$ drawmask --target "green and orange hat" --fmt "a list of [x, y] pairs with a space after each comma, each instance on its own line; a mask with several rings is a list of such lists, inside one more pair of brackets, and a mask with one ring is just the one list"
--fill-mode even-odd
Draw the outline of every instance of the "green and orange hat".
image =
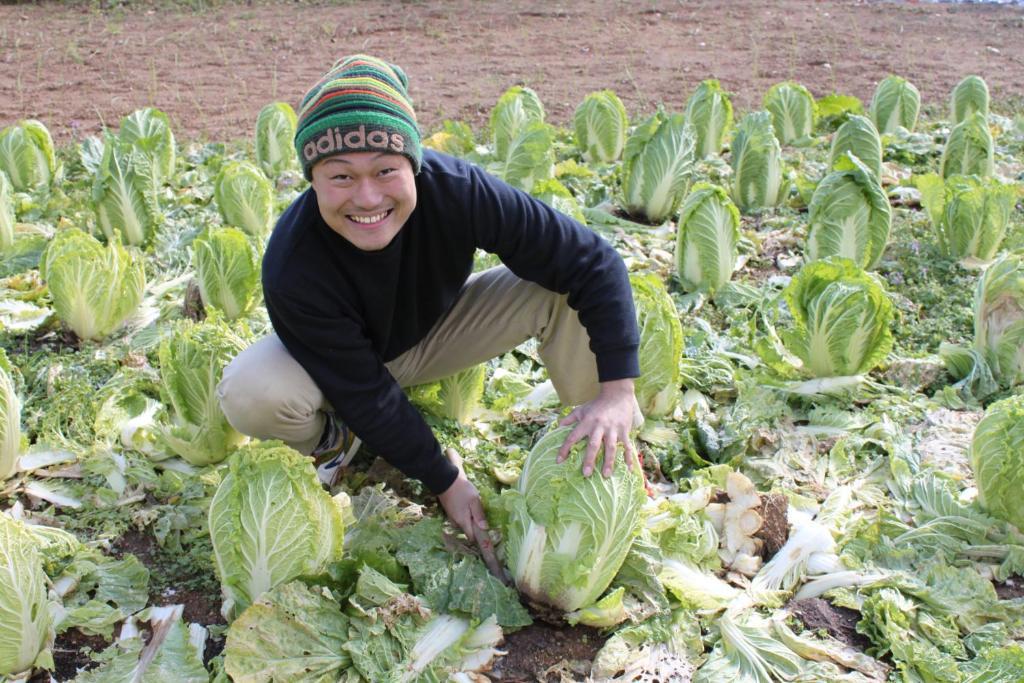
[[299, 108], [297, 128], [294, 145], [305, 176], [310, 181], [312, 167], [319, 159], [342, 152], [379, 151], [402, 154], [411, 160], [414, 173], [419, 173], [422, 156], [421, 138], [412, 104], [407, 92], [407, 77], [401, 68], [374, 57], [359, 54], [342, 58], [308, 91]]

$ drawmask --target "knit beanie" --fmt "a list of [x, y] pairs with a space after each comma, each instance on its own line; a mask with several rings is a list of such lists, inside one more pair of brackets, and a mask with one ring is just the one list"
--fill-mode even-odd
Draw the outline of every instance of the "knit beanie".
[[377, 151], [403, 154], [411, 161], [414, 174], [419, 172], [422, 155], [420, 135], [411, 101], [407, 93], [407, 77], [399, 67], [368, 55], [352, 55], [341, 59], [309, 90], [300, 105], [295, 140], [295, 147], [306, 178], [311, 181], [311, 169], [319, 159], [342, 152]]

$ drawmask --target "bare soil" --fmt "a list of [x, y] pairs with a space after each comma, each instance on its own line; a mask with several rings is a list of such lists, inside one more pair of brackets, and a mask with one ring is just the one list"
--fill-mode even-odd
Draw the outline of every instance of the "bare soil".
[[790, 612], [801, 620], [807, 628], [813, 630], [822, 629], [826, 631], [833, 637], [845, 644], [863, 651], [871, 645], [867, 637], [856, 631], [856, 624], [860, 619], [860, 615], [857, 611], [843, 607], [838, 607], [821, 598], [812, 598], [798, 601], [790, 602], [787, 606]]
[[549, 676], [546, 672], [564, 662], [562, 670], [583, 674], [574, 680], [582, 680], [589, 671], [589, 665], [607, 639], [598, 630], [587, 627], [558, 627], [536, 621], [533, 625], [507, 636], [503, 649], [508, 653], [498, 661], [488, 676], [491, 680], [506, 683], [515, 683], [531, 681], [559, 681], [564, 679], [553, 673]]
[[154, 105], [168, 112], [180, 137], [231, 140], [249, 137], [258, 110], [269, 101], [283, 100], [296, 105], [304, 92], [339, 56], [359, 51], [377, 54], [400, 64], [407, 72], [422, 127], [429, 131], [446, 118], [462, 119], [480, 130], [500, 93], [517, 82], [535, 88], [546, 105], [550, 122], [567, 124], [577, 103], [590, 91], [611, 87], [623, 98], [632, 116], [652, 112], [659, 103], [678, 112], [699, 80], [717, 77], [732, 94], [738, 110], [754, 109], [769, 86], [785, 78], [804, 82], [817, 97], [837, 90], [868, 101], [878, 80], [892, 71], [907, 77], [919, 87], [926, 106], [942, 113], [952, 86], [965, 75], [978, 72], [987, 79], [996, 105], [1024, 97], [1024, 7], [839, 0], [712, 1], [631, 3], [620, 0], [505, 1], [429, 0], [386, 3], [276, 2], [249, 0], [195, 13], [171, 2], [137, 2], [124, 9], [101, 11], [99, 2], [37, 2], [0, 5], [0, 126], [28, 116], [45, 121], [59, 143], [96, 132], [138, 107]]

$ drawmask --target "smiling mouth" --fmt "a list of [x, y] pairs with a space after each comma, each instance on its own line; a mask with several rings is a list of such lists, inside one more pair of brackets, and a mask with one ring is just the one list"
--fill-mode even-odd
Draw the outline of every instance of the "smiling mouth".
[[347, 215], [347, 218], [352, 221], [361, 225], [372, 225], [381, 222], [391, 215], [394, 209], [388, 209], [386, 211], [371, 215], [357, 215], [351, 214]]

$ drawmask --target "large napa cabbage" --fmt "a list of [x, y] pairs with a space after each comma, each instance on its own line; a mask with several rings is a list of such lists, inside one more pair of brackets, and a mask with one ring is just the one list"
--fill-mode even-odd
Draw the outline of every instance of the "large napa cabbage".
[[832, 256], [844, 257], [867, 269], [875, 268], [881, 259], [888, 241], [892, 222], [891, 207], [876, 175], [856, 157], [845, 154], [836, 164], [837, 170], [827, 176], [816, 188], [809, 206], [809, 224], [807, 242], [807, 259], [812, 261]]
[[56, 170], [56, 157], [51, 136], [46, 126], [37, 120], [30, 119], [20, 121], [0, 131], [0, 171], [6, 173], [16, 192], [33, 192], [48, 189]]
[[261, 109], [258, 115], [255, 128], [255, 152], [257, 163], [269, 178], [275, 178], [285, 171], [297, 169], [297, 159], [293, 144], [297, 125], [297, 114], [287, 102], [274, 102], [268, 104]]
[[168, 449], [193, 465], [199, 466], [220, 462], [244, 439], [228, 422], [220, 406], [217, 390], [224, 368], [246, 345], [246, 340], [229, 327], [223, 320], [212, 317], [203, 322], [196, 323], [186, 319], [178, 322], [169, 335], [160, 343], [159, 354], [161, 388], [165, 402], [173, 408], [174, 421], [171, 427], [161, 432], [159, 438]]
[[101, 340], [119, 328], [141, 303], [146, 284], [143, 257], [114, 241], [104, 246], [91, 236], [77, 229], [73, 228], [58, 232], [45, 251], [40, 261], [40, 273], [46, 282], [58, 316], [81, 339]]
[[793, 319], [792, 327], [778, 331], [788, 350], [802, 361], [804, 370], [815, 378], [854, 376], [866, 373], [883, 361], [892, 347], [893, 337], [890, 328], [894, 307], [881, 281], [874, 275], [866, 272], [848, 259], [834, 258], [806, 263], [782, 293]]
[[509, 184], [526, 192], [531, 192], [534, 188], [552, 177], [554, 164], [553, 136], [551, 127], [543, 122], [533, 121], [520, 128], [515, 136], [506, 143], [505, 155], [489, 166], [489, 170]]
[[733, 109], [728, 95], [722, 89], [718, 80], [709, 79], [701, 82], [688, 100], [685, 113], [687, 119], [693, 126], [697, 137], [696, 150], [696, 159], [702, 159], [708, 156], [717, 156], [721, 151], [726, 136], [733, 124]]
[[0, 347], [0, 483], [10, 477], [17, 471], [18, 457], [22, 447], [21, 422], [21, 402], [16, 390], [13, 375], [13, 369], [4, 350]]
[[497, 159], [503, 160], [508, 157], [513, 141], [521, 135], [532, 123], [544, 123], [545, 115], [543, 104], [535, 91], [527, 87], [513, 86], [503, 93], [491, 112], [489, 123]]
[[912, 132], [916, 126], [920, 108], [920, 93], [914, 85], [902, 77], [891, 75], [880, 81], [874, 93], [869, 109], [870, 115], [878, 131], [882, 134], [893, 134], [901, 127]]
[[773, 131], [771, 116], [767, 111], [749, 113], [740, 121], [731, 148], [731, 163], [733, 174], [731, 192], [733, 200], [741, 211], [745, 213], [779, 205], [785, 197], [787, 190], [783, 169], [781, 147]]
[[929, 216], [944, 254], [971, 264], [981, 264], [991, 261], [996, 255], [1005, 235], [1016, 200], [1020, 193], [1018, 186], [1002, 182], [992, 177], [966, 176], [954, 175], [946, 181], [936, 174], [927, 174], [916, 179], [916, 184], [921, 193], [921, 202]]
[[266, 238], [272, 227], [274, 197], [272, 184], [260, 169], [247, 162], [229, 162], [223, 168], [215, 181], [214, 194], [215, 202], [225, 224], [242, 230], [259, 239]]
[[47, 596], [47, 579], [38, 547], [39, 543], [20, 521], [0, 512], [0, 680], [27, 680], [16, 675], [30, 673], [34, 667], [53, 668], [54, 663], [50, 649], [55, 637], [53, 618]]
[[168, 116], [159, 109], [148, 107], [136, 111], [122, 119], [117, 137], [121, 142], [127, 144], [148, 158], [152, 166], [157, 186], [167, 183], [175, 174], [176, 154], [175, 141]]
[[587, 162], [608, 164], [618, 160], [622, 153], [625, 143], [628, 120], [625, 108], [619, 97], [611, 90], [604, 90], [588, 94], [576, 109], [573, 120], [576, 144], [583, 153], [584, 158]]
[[940, 162], [941, 174], [945, 179], [955, 175], [992, 175], [994, 167], [993, 139], [985, 116], [978, 111], [969, 115], [952, 129], [946, 142]]
[[641, 375], [636, 381], [636, 396], [644, 416], [654, 418], [665, 416], [672, 411], [680, 393], [680, 377], [679, 360], [682, 354], [683, 337], [677, 309], [663, 282], [655, 274], [632, 274], [630, 278], [636, 308], [640, 334], [639, 358]]
[[870, 119], [864, 116], [856, 115], [851, 115], [839, 128], [834, 135], [829, 156], [829, 167], [835, 169], [842, 159], [843, 155], [852, 155], [857, 157], [877, 178], [881, 179], [882, 163], [882, 148], [879, 133]]
[[538, 441], [527, 458], [516, 487], [503, 492], [501, 499], [508, 514], [505, 551], [508, 567], [518, 589], [532, 601], [552, 606], [564, 612], [571, 612], [595, 603], [609, 586], [622, 564], [642, 524], [641, 512], [645, 494], [640, 467], [627, 468], [623, 456], [616, 454], [613, 475], [606, 477], [596, 470], [589, 478], [581, 473], [581, 463], [586, 444], [583, 440], [573, 447], [570, 457], [562, 463], [556, 463], [557, 454], [571, 428], [552, 429]]
[[244, 315], [255, 301], [260, 281], [260, 255], [245, 233], [235, 228], [208, 228], [193, 241], [193, 262], [196, 272], [201, 296], [204, 306], [217, 309], [229, 320], [234, 320]]
[[622, 191], [624, 207], [632, 215], [642, 217], [650, 223], [661, 223], [672, 218], [688, 189], [692, 173], [696, 140], [693, 128], [681, 114], [671, 115], [659, 111], [638, 126], [627, 140], [623, 157], [622, 176]]
[[701, 290], [713, 293], [729, 281], [735, 269], [738, 256], [740, 214], [724, 188], [706, 183], [699, 183], [694, 186], [684, 202], [680, 213], [675, 256], [677, 274], [685, 289], [692, 292]]
[[1010, 387], [1024, 383], [1024, 253], [1019, 251], [999, 258], [986, 269], [979, 280], [974, 296], [974, 346], [985, 358], [995, 379], [1001, 386]]
[[989, 112], [989, 92], [987, 84], [979, 75], [969, 75], [960, 81], [951, 93], [950, 107], [952, 124], [959, 124], [975, 113], [979, 113], [987, 120]]
[[977, 481], [979, 502], [987, 512], [1014, 525], [1019, 529], [1024, 529], [1024, 507], [1021, 503], [1021, 494], [1024, 489], [1024, 395], [1018, 395], [994, 403], [987, 409], [984, 416], [975, 429], [969, 451], [970, 462]]
[[162, 216], [157, 197], [161, 174], [157, 160], [151, 155], [112, 135], [106, 135], [102, 158], [94, 176], [91, 197], [97, 224], [108, 240], [117, 238], [129, 245], [142, 246], [150, 242], [162, 221]]
[[786, 145], [809, 139], [812, 133], [816, 117], [816, 105], [813, 95], [803, 86], [794, 82], [782, 82], [774, 85], [768, 90], [763, 99], [763, 108], [771, 114], [775, 135], [781, 144]]
[[276, 441], [266, 441], [240, 448], [229, 458], [227, 472], [209, 504], [209, 530], [213, 546], [215, 564], [223, 595], [222, 615], [230, 622], [268, 590], [299, 577], [310, 577], [323, 573], [328, 564], [341, 559], [344, 531], [341, 505], [322, 488], [311, 459]]
[[0, 169], [0, 256], [12, 250], [15, 239], [15, 229], [16, 215], [13, 196], [13, 187], [5, 172]]

